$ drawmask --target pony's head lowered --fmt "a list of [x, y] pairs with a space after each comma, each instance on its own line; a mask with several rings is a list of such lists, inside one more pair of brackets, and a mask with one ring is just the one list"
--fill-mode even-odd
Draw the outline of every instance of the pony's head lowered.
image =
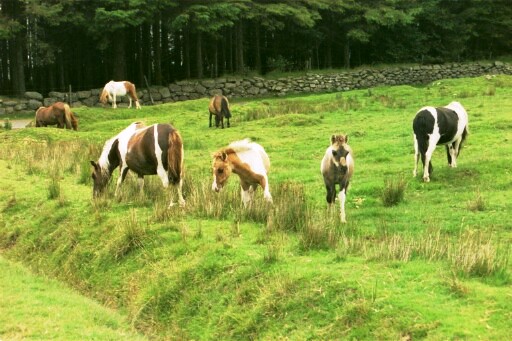
[[348, 135], [331, 135], [331, 146], [330, 146], [332, 153], [332, 159], [336, 167], [347, 167], [347, 162], [346, 157], [350, 152], [350, 148], [347, 143], [348, 143]]
[[90, 161], [90, 162], [93, 167], [92, 177], [93, 181], [93, 197], [97, 197], [101, 195], [104, 191], [108, 184], [111, 177], [113, 171], [119, 164], [118, 148], [119, 140], [116, 138], [106, 142], [105, 146], [98, 162]]
[[222, 150], [213, 154], [213, 164], [212, 162], [213, 180], [212, 189], [217, 192], [221, 190], [224, 186], [232, 172], [232, 167], [229, 161], [229, 156], [226, 150]]
[[107, 89], [105, 88], [104, 88], [101, 93], [100, 96], [99, 101], [104, 104], [106, 104], [109, 96], [109, 93]]

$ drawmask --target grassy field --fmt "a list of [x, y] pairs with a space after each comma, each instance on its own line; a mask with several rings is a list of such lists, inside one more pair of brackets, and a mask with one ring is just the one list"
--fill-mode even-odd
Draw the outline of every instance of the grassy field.
[[[232, 101], [233, 116], [230, 129], [208, 128], [207, 99], [144, 108], [140, 110], [88, 108], [76, 108], [81, 123], [79, 132], [42, 128], [0, 132], [0, 203], [0, 247], [5, 258], [20, 261], [33, 270], [67, 283], [78, 291], [128, 315], [133, 326], [150, 337], [174, 339], [422, 339], [507, 339], [512, 329], [512, 309], [510, 249], [512, 238], [512, 183], [510, 159], [512, 152], [512, 76], [492, 76], [470, 79], [442, 80], [426, 86], [397, 86], [309, 96]], [[169, 191], [163, 191], [158, 177], [147, 177], [144, 197], [138, 194], [135, 176], [129, 176], [118, 199], [113, 194], [117, 171], [105, 196], [93, 201], [89, 160], [98, 160], [103, 142], [135, 120], [175, 124], [184, 138], [186, 175], [184, 189], [187, 207], [167, 209]], [[444, 106], [454, 99], [460, 101], [468, 111], [470, 135], [461, 152], [457, 169], [447, 168], [444, 148], [437, 148], [433, 158], [434, 171], [429, 184], [412, 177], [413, 161], [412, 120], [416, 111], [424, 105]], [[267, 206], [259, 190], [253, 207], [243, 210], [236, 176], [220, 194], [211, 192], [211, 153], [233, 141], [248, 137], [264, 146], [272, 162], [269, 182], [275, 205]], [[346, 206], [348, 224], [340, 224], [336, 208], [327, 210], [319, 163], [333, 133], [347, 133], [357, 163]]]
[[5, 340], [47, 340], [52, 339], [81, 340], [87, 339], [114, 340], [144, 340], [145, 338], [133, 332], [126, 320], [114, 311], [107, 309], [95, 302], [85, 298], [57, 281], [42, 278], [29, 273], [22, 266], [7, 261], [0, 256], [0, 286], [1, 290], [0, 299], [0, 339]]

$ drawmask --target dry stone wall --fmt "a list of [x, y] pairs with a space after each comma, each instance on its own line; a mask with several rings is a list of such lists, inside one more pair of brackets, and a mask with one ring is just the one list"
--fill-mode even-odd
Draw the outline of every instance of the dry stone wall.
[[[498, 61], [491, 63], [454, 63], [438, 65], [421, 65], [409, 67], [401, 67], [381, 69], [364, 69], [328, 74], [307, 73], [301, 76], [285, 77], [273, 80], [266, 79], [259, 77], [229, 77], [192, 81], [180, 81], [164, 86], [152, 87], [148, 90], [139, 87], [137, 92], [142, 105], [158, 104], [209, 97], [219, 93], [231, 97], [283, 96], [290, 94], [325, 92], [337, 92], [385, 85], [426, 84], [437, 80], [449, 78], [475, 77], [490, 74], [503, 74], [512, 75], [512, 65]], [[98, 101], [101, 88], [71, 93], [71, 100], [68, 101], [69, 94], [61, 92], [50, 92], [47, 97], [37, 92], [26, 92], [24, 98], [16, 99], [0, 99], [0, 116], [18, 112], [34, 111], [40, 106], [48, 106], [57, 101], [71, 102], [72, 107], [86, 106], [91, 107], [103, 107]], [[121, 99], [118, 106], [127, 108], [129, 100], [126, 96]]]

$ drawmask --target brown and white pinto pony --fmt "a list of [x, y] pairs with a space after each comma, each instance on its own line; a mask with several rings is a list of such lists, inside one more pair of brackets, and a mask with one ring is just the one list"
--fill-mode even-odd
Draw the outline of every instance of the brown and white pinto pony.
[[224, 116], [227, 120], [227, 127], [230, 127], [230, 121], [231, 115], [230, 108], [228, 100], [225, 96], [220, 95], [216, 95], [212, 97], [209, 103], [209, 114], [210, 112], [209, 121], [209, 127], [212, 127], [212, 116], [215, 115], [215, 126], [219, 128], [219, 123], [221, 124], [221, 128], [224, 129]]
[[350, 180], [354, 171], [354, 162], [352, 150], [348, 144], [348, 135], [331, 135], [331, 145], [327, 148], [324, 156], [321, 162], [321, 171], [327, 192], [326, 199], [330, 207], [334, 203], [336, 196], [336, 185], [339, 185], [339, 192], [338, 197], [340, 204], [340, 214], [341, 222], [346, 223], [345, 203], [346, 199], [346, 195]]
[[108, 101], [107, 100], [112, 102], [112, 106], [114, 109], [117, 108], [116, 99], [117, 96], [125, 96], [127, 93], [129, 96], [129, 104], [128, 108], [132, 108], [132, 100], [134, 101], [137, 109], [141, 109], [138, 98], [136, 93], [136, 89], [134, 84], [128, 81], [120, 81], [116, 82], [112, 80], [105, 85], [100, 95], [100, 102], [104, 104]]
[[63, 128], [72, 129], [76, 131], [78, 128], [78, 121], [73, 113], [70, 108], [68, 104], [61, 102], [57, 102], [47, 107], [40, 107], [36, 110], [35, 117], [35, 127], [46, 127], [49, 125], [57, 125], [58, 128]]
[[258, 185], [262, 187], [264, 197], [268, 202], [272, 203], [272, 197], [270, 192], [267, 174], [270, 168], [270, 161], [268, 156], [262, 146], [245, 138], [244, 140], [234, 142], [214, 153], [212, 167], [213, 177], [212, 190], [218, 192], [224, 187], [231, 173], [237, 174], [240, 179], [242, 201], [245, 208], [252, 202], [254, 191]]
[[[182, 138], [177, 130], [169, 124], [157, 124], [146, 126], [140, 122], [134, 122], [117, 135], [106, 142], [98, 162], [90, 161], [94, 169], [92, 175], [94, 181], [93, 190], [94, 197], [99, 196], [104, 190], [110, 179], [115, 168], [119, 167], [120, 171], [115, 194], [118, 195], [119, 189], [129, 170], [137, 174], [140, 190], [142, 194], [145, 175], [158, 175], [161, 179], [164, 188], [168, 187], [170, 182], [177, 187], [179, 203], [182, 207], [186, 204], [182, 194], [183, 172], [183, 160], [184, 154]], [[169, 207], [175, 205], [171, 199]]]
[[420, 154], [423, 165], [423, 178], [424, 182], [429, 182], [433, 169], [431, 159], [434, 151], [437, 145], [445, 145], [447, 154], [448, 164], [451, 167], [457, 167], [457, 158], [463, 143], [468, 133], [468, 115], [463, 106], [458, 102], [455, 101], [444, 107], [437, 107], [427, 106], [420, 109], [417, 113], [413, 121], [414, 142], [415, 156], [415, 163], [413, 173], [414, 178], [417, 174], [417, 167]]

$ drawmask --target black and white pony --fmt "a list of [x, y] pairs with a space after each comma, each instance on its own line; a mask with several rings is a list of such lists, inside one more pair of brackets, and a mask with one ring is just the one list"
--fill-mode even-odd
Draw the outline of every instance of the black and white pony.
[[433, 170], [431, 159], [434, 151], [437, 145], [445, 145], [447, 153], [448, 163], [450, 167], [457, 167], [457, 158], [463, 143], [468, 133], [468, 114], [460, 103], [455, 101], [444, 107], [435, 107], [427, 106], [420, 109], [417, 113], [413, 121], [415, 157], [415, 164], [413, 172], [413, 176], [417, 176], [417, 167], [420, 153], [424, 169], [423, 172], [423, 179], [426, 183], [430, 181], [430, 176]]
[[339, 185], [339, 192], [338, 197], [340, 204], [340, 218], [342, 223], [346, 223], [345, 204], [347, 190], [349, 183], [354, 171], [354, 162], [352, 150], [348, 144], [348, 135], [331, 135], [331, 145], [327, 148], [320, 167], [327, 193], [325, 198], [330, 207], [335, 202], [336, 194], [336, 185]]
[[[182, 138], [177, 130], [169, 124], [157, 124], [146, 126], [140, 122], [134, 122], [117, 135], [106, 142], [98, 162], [90, 161], [94, 169], [92, 175], [94, 181], [93, 194], [96, 198], [102, 193], [109, 181], [114, 170], [119, 167], [120, 171], [116, 188], [116, 197], [129, 169], [138, 175], [139, 187], [142, 193], [145, 175], [159, 175], [165, 189], [171, 183], [177, 187], [180, 206], [184, 206], [185, 202], [182, 194], [183, 172], [183, 155], [184, 155]], [[171, 199], [169, 207], [174, 205]]]

